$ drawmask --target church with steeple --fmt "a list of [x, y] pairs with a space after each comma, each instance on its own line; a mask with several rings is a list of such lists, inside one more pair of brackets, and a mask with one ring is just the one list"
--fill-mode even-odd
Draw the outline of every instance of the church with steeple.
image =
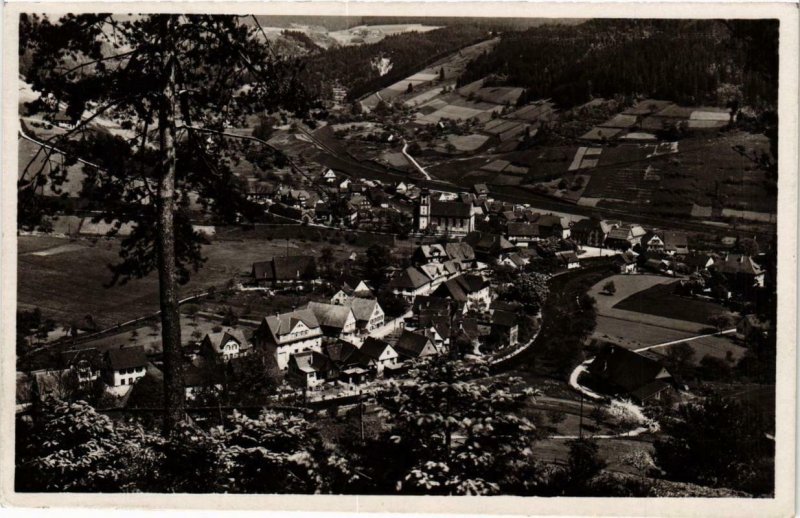
[[420, 195], [416, 213], [416, 227], [419, 232], [443, 235], [465, 235], [475, 230], [475, 212], [472, 204], [459, 201], [445, 201], [433, 200], [430, 193], [427, 189], [423, 189]]

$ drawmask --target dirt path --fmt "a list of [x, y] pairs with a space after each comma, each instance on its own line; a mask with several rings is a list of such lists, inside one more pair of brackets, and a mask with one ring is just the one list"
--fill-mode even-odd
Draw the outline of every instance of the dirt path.
[[737, 329], [733, 328], [733, 329], [726, 330], [715, 333], [706, 334], [672, 341], [662, 343], [637, 349], [634, 350], [634, 352], [640, 352], [647, 351], [652, 349], [674, 345], [676, 344], [688, 342], [708, 337], [720, 336], [735, 333]]
[[403, 144], [402, 153], [411, 163], [427, 180], [432, 180], [431, 176], [428, 173], [407, 151], [408, 147], [408, 144], [404, 139]]

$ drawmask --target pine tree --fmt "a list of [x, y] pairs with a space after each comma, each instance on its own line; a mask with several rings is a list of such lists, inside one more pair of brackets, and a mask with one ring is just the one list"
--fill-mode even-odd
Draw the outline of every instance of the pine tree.
[[[20, 21], [20, 43], [29, 64], [22, 72], [35, 91], [51, 95], [75, 123], [75, 128], [49, 138], [42, 148], [49, 157], [56, 148], [65, 158], [65, 164], [24, 171], [21, 189], [45, 174], [54, 185], [65, 180], [67, 168], [81, 160], [86, 178], [83, 193], [116, 229], [128, 221], [136, 225], [130, 236], [121, 241], [121, 262], [112, 268], [113, 281], [122, 283], [158, 270], [164, 359], [165, 406], [164, 433], [169, 433], [184, 415], [184, 391], [182, 386], [178, 289], [203, 262], [201, 253], [202, 237], [192, 230], [188, 207], [189, 194], [196, 193], [221, 221], [235, 221], [254, 212], [229, 164], [232, 157], [243, 154], [258, 138], [237, 136], [224, 131], [229, 126], [244, 126], [247, 116], [275, 112], [279, 107], [302, 113], [309, 103], [298, 80], [299, 62], [276, 58], [255, 17], [161, 14], [127, 17], [108, 14], [66, 15], [56, 21], [44, 16], [22, 14]], [[47, 112], [47, 106], [40, 102], [28, 107], [32, 112]], [[125, 130], [121, 136], [106, 129], [116, 124]], [[35, 140], [44, 140], [28, 133]]]

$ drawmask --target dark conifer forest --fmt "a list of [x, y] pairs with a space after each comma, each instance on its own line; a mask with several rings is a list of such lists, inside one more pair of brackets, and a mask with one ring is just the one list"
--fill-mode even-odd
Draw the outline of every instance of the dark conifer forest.
[[498, 45], [472, 62], [460, 81], [462, 85], [489, 75], [489, 84], [523, 86], [527, 90], [520, 103], [550, 97], [564, 108], [587, 102], [591, 97], [610, 97], [616, 95], [642, 95], [688, 104], [715, 103], [718, 90], [728, 84], [742, 84], [742, 99], [745, 104], [758, 107], [773, 105], [777, 98], [777, 85], [765, 81], [762, 73], [742, 64], [756, 51], [762, 54], [757, 65], [776, 78], [778, 21], [670, 20], [591, 20], [577, 26], [554, 25], [503, 33]]

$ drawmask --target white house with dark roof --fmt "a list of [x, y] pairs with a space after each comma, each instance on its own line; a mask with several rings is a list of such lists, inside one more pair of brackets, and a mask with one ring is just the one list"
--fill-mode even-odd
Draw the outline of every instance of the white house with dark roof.
[[286, 378], [293, 384], [302, 388], [313, 389], [320, 387], [327, 381], [334, 379], [339, 375], [335, 365], [328, 357], [321, 353], [316, 351], [307, 351], [291, 355], [288, 364]]
[[450, 299], [456, 302], [465, 312], [470, 309], [474, 309], [480, 311], [487, 311], [491, 303], [491, 294], [490, 283], [488, 282], [479, 275], [459, 275], [441, 284], [433, 294], [437, 296]]
[[336, 304], [343, 304], [349, 298], [353, 296], [362, 297], [369, 297], [373, 295], [372, 291], [365, 281], [355, 276], [342, 274], [334, 283], [335, 286], [338, 285], [340, 289], [334, 295], [331, 299], [331, 303]]
[[336, 174], [332, 169], [328, 168], [326, 169], [325, 169], [321, 176], [321, 180], [326, 183], [331, 184], [335, 183], [335, 182], [337, 178]]
[[391, 344], [382, 340], [372, 337], [368, 337], [364, 342], [360, 348], [355, 350], [344, 360], [342, 368], [343, 372], [354, 367], [358, 367], [371, 372], [379, 376], [383, 374], [385, 369], [395, 370], [401, 367], [401, 363], [397, 352]]
[[201, 342], [200, 349], [200, 354], [207, 358], [228, 361], [232, 359], [248, 353], [250, 349], [250, 345], [246, 339], [242, 331], [231, 327], [225, 327], [219, 331], [207, 333]]
[[508, 241], [518, 246], [528, 247], [529, 243], [535, 242], [540, 240], [540, 234], [539, 225], [534, 223], [520, 222], [509, 222], [507, 225], [507, 229], [506, 233]]
[[750, 256], [739, 254], [727, 254], [724, 259], [713, 264], [713, 269], [724, 276], [728, 281], [742, 288], [747, 288], [755, 286], [763, 287], [765, 280], [765, 272]]
[[440, 353], [435, 346], [431, 338], [422, 334], [410, 331], [404, 330], [394, 347], [399, 355], [411, 359], [417, 359], [436, 355]]
[[688, 238], [687, 233], [680, 231], [663, 231], [664, 251], [670, 255], [678, 255], [682, 256], [689, 254]]
[[393, 346], [387, 342], [372, 337], [368, 337], [357, 352], [375, 361], [377, 374], [382, 374], [385, 369], [396, 369], [400, 364], [399, 354]]
[[358, 297], [350, 297], [344, 303], [345, 306], [352, 310], [356, 321], [357, 328], [369, 333], [378, 328], [384, 325], [385, 318], [385, 314], [377, 300]]
[[390, 281], [389, 286], [395, 294], [401, 295], [408, 300], [413, 300], [415, 296], [428, 294], [431, 289], [431, 280], [425, 273], [414, 267], [409, 267], [404, 270], [399, 271]]
[[556, 256], [562, 266], [566, 267], [568, 269], [574, 269], [580, 267], [580, 261], [575, 251], [570, 250], [568, 251], [562, 251], [556, 252]]
[[145, 376], [146, 371], [147, 359], [144, 350], [141, 346], [131, 346], [127, 347], [113, 348], [106, 351], [104, 358], [103, 378], [109, 386], [115, 387], [135, 384], [139, 379]]
[[264, 318], [259, 328], [253, 336], [257, 344], [274, 353], [279, 368], [283, 370], [287, 368], [289, 357], [293, 354], [312, 350], [320, 352], [323, 334], [322, 329], [314, 313], [308, 309], [301, 309], [285, 313], [273, 315]]

